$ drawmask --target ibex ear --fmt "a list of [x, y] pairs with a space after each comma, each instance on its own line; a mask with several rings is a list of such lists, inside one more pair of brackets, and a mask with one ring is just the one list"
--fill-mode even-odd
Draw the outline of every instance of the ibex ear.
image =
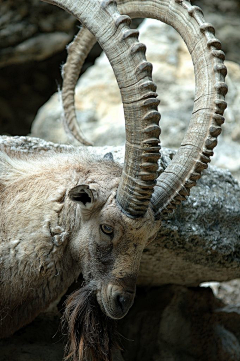
[[91, 207], [96, 199], [95, 200], [94, 194], [95, 192], [89, 188], [89, 185], [79, 185], [74, 187], [69, 191], [68, 195], [71, 200], [80, 204], [80, 206], [86, 209]]

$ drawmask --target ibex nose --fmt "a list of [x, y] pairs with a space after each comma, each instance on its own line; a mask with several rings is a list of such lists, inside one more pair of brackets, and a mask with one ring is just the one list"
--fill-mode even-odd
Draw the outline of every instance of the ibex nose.
[[133, 292], [121, 292], [117, 290], [114, 290], [112, 293], [112, 299], [115, 307], [115, 311], [118, 315], [119, 318], [123, 317], [128, 311], [131, 306], [132, 306], [134, 298], [135, 293]]
[[113, 319], [120, 319], [125, 316], [132, 305], [134, 300], [136, 288], [136, 279], [128, 277], [128, 278], [117, 279], [115, 284], [111, 282], [101, 288], [101, 293], [98, 293], [98, 301], [101, 307], [103, 312], [109, 317]]

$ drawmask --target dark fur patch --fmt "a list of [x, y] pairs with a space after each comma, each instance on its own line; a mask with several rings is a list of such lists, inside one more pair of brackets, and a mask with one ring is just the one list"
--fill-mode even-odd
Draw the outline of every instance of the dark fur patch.
[[68, 328], [68, 344], [66, 348], [66, 355], [65, 360], [80, 361], [112, 361], [112, 349], [120, 348], [117, 341], [117, 337], [116, 322], [105, 315], [101, 310], [96, 298], [96, 295], [90, 286], [86, 286], [72, 293], [66, 301], [66, 308], [63, 317], [63, 322]]

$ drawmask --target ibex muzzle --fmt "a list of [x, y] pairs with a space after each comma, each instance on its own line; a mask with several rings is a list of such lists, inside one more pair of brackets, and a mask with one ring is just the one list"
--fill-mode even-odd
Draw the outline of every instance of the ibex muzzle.
[[121, 280], [122, 285], [118, 285], [114, 283], [109, 283], [103, 286], [99, 292], [98, 291], [97, 298], [99, 303], [104, 312], [110, 317], [114, 319], [119, 319], [125, 316], [129, 310], [133, 303], [135, 295], [136, 287], [136, 277], [132, 278], [132, 280], [129, 276], [129, 279], [125, 279]]

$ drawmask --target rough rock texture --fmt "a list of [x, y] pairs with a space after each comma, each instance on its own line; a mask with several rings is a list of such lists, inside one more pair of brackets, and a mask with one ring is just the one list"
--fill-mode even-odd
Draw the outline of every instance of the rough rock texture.
[[[61, 65], [65, 62], [67, 54], [65, 49], [67, 44], [71, 41], [74, 35], [78, 30], [79, 24], [74, 17], [56, 6], [51, 5], [38, 0], [26, 0], [22, 1], [9, 0], [0, 2], [0, 110], [0, 134], [22, 135], [28, 134], [33, 120], [39, 107], [45, 103], [61, 84]], [[87, 64], [92, 63], [95, 58], [101, 51], [100, 47], [96, 46], [88, 59]]]
[[[156, 240], [147, 247], [143, 254], [138, 281], [139, 285], [155, 286], [170, 283], [195, 286], [202, 282], [209, 281], [224, 281], [240, 277], [240, 187], [228, 171], [213, 168], [209, 167], [204, 173], [197, 186], [192, 189], [191, 196], [177, 209], [175, 213], [163, 221]], [[0, 137], [0, 149], [4, 149], [6, 144], [13, 152], [20, 151], [45, 152], [52, 149], [59, 151], [75, 149], [71, 146], [55, 145], [41, 140], [21, 137], [16, 138]], [[111, 150], [116, 161], [123, 162], [123, 148], [104, 147], [94, 148], [88, 147], [89, 151], [101, 157]], [[164, 168], [173, 156], [174, 151], [163, 151], [160, 167]]]
[[38, 0], [26, 0], [17, 4], [14, 0], [3, 1], [1, 5], [0, 36], [1, 40], [0, 47], [0, 67], [12, 64], [20, 63], [33, 60], [42, 60], [59, 51], [64, 49], [73, 36], [74, 23], [76, 22], [75, 18], [67, 13], [56, 7], [51, 6]]
[[[29, 61], [33, 59], [38, 60], [43, 59], [56, 52], [63, 49], [74, 33], [74, 27], [75, 19], [69, 14], [54, 6], [35, 0], [26, 0], [17, 4], [14, 0], [3, 1], [1, 5], [0, 36], [1, 40], [0, 49], [0, 66], [4, 66], [25, 61]], [[193, 4], [199, 5], [203, 8], [207, 21], [213, 22], [221, 39], [224, 44], [224, 49], [227, 53], [229, 59], [235, 61], [239, 61], [239, 34], [240, 28], [239, 21], [240, 5], [239, 0], [224, 1], [192, 0]], [[59, 32], [59, 41], [49, 41], [47, 36]], [[40, 33], [44, 36], [40, 39], [39, 37]], [[39, 49], [40, 42], [46, 45], [41, 44]], [[41, 48], [41, 54], [38, 52]]]
[[[20, 64], [24, 62], [39, 61], [48, 58], [54, 54], [65, 49], [66, 45], [71, 41], [79, 26], [80, 25], [76, 18], [58, 7], [39, 0], [26, 0], [16, 3], [15, 0], [1, 1], [0, 36], [0, 68], [15, 64]], [[98, 56], [98, 51], [93, 55]], [[60, 65], [56, 63], [56, 68]]]
[[[240, 308], [226, 304], [214, 297], [211, 288], [188, 288], [181, 286], [168, 285], [154, 289], [138, 288], [134, 305], [126, 317], [118, 323], [118, 328], [121, 335], [121, 343], [123, 347], [123, 357], [125, 361], [203, 361], [240, 361], [240, 334], [239, 330], [240, 316]], [[9, 339], [0, 341], [1, 352], [0, 361], [62, 361], [64, 347], [66, 340], [61, 334], [60, 318], [61, 314], [55, 309], [41, 315], [30, 325], [19, 331]], [[120, 361], [115, 357], [112, 361]]]
[[[161, 122], [162, 133], [161, 138], [162, 145], [168, 147], [176, 149], [180, 144], [188, 125], [193, 105], [194, 95], [194, 79], [193, 68], [190, 56], [184, 43], [174, 29], [160, 22], [152, 20], [145, 20], [140, 27], [141, 41], [147, 44], [147, 59], [154, 64], [153, 73], [153, 78], [158, 87], [158, 92], [161, 102], [159, 109], [162, 115]], [[79, 124], [87, 139], [91, 140], [96, 145], [123, 145], [125, 140], [124, 119], [120, 95], [113, 72], [105, 55], [101, 55], [92, 67], [83, 74], [78, 83], [76, 90], [76, 109]], [[229, 168], [235, 177], [240, 177], [240, 144], [239, 139], [240, 135], [240, 112], [239, 108], [240, 96], [240, 66], [232, 62], [226, 62], [228, 70], [227, 82], [229, 87], [229, 92], [227, 96], [228, 107], [226, 111], [226, 123], [223, 129], [223, 134], [219, 142], [220, 146], [216, 151], [213, 161], [217, 166]], [[40, 137], [50, 141], [76, 144], [65, 132], [62, 122], [62, 109], [59, 99], [59, 95], [55, 94], [39, 111], [32, 127], [32, 135]]]
[[[30, 132], [30, 126], [40, 106], [45, 103], [61, 84], [60, 68], [66, 58], [65, 45], [77, 30], [78, 23], [68, 14], [55, 6], [44, 3], [39, 0], [31, 0], [19, 1], [10, 0], [1, 2], [0, 11], [0, 62], [3, 67], [0, 66], [0, 134], [25, 135]], [[223, 46], [227, 53], [227, 59], [239, 62], [239, 13], [239, 0], [217, 1], [199, 0], [192, 0], [193, 4], [202, 6], [207, 21], [212, 21], [216, 28], [218, 36], [223, 41]], [[95, 47], [84, 68], [93, 62], [95, 58], [100, 51], [100, 47]]]
[[[219, 300], [215, 299], [210, 289], [196, 288], [192, 288], [188, 289], [180, 286], [167, 286], [156, 289], [139, 291], [134, 306], [122, 323], [120, 328], [121, 332], [127, 339], [124, 343], [126, 350], [123, 354], [126, 360], [151, 361], [193, 361], [197, 360], [220, 361], [236, 361], [240, 360], [240, 353], [239, 332], [237, 326], [239, 322], [239, 310], [224, 306]], [[230, 323], [235, 319], [235, 322]]]
[[27, 0], [21, 1], [10, 0], [6, 1], [1, 1], [0, 8], [0, 104], [1, 111], [0, 116], [0, 133], [16, 135], [23, 135], [28, 133], [37, 110], [50, 96], [57, 88], [57, 84], [61, 83], [60, 66], [66, 57], [65, 47], [71, 40], [77, 29], [75, 18], [57, 7], [45, 3], [39, 0]]
[[240, 223], [239, 192], [240, 188], [229, 172], [210, 168], [204, 174], [198, 184], [192, 191], [190, 196], [187, 201], [183, 203], [171, 217], [164, 221], [158, 235], [157, 241], [145, 249], [142, 259], [139, 283], [148, 285], [155, 284], [157, 277], [158, 283], [162, 279], [163, 283], [186, 284], [197, 284], [208, 280], [217, 281], [224, 280], [220, 275], [225, 275], [228, 279], [240, 277], [239, 267]]
[[224, 51], [226, 52], [228, 59], [236, 62], [240, 63], [239, 37], [240, 31], [240, 25], [239, 21], [240, 11], [240, 0], [229, 0], [225, 1], [213, 0], [194, 0], [191, 2], [203, 8], [205, 15], [206, 21], [213, 23], [217, 31], [219, 37], [224, 45]]

